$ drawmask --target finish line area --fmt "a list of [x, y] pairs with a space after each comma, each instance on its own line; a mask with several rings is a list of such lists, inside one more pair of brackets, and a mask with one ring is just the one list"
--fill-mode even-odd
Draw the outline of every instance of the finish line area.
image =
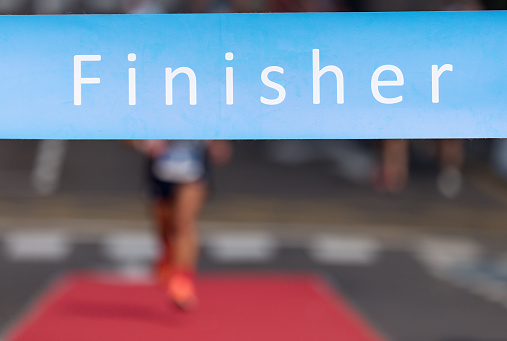
[[[462, 177], [465, 149], [463, 139], [507, 137], [505, 82], [505, 12], [442, 12], [395, 13], [323, 13], [277, 14], [10, 16], [0, 17], [3, 53], [0, 57], [1, 139], [24, 140], [26, 149], [40, 138], [34, 170], [27, 171], [27, 157], [7, 169], [8, 189], [0, 198], [0, 212], [7, 212], [6, 221], [0, 220], [0, 273], [5, 280], [0, 281], [0, 337], [1, 341], [168, 340], [252, 341], [256, 340], [423, 341], [501, 340], [507, 333], [507, 241], [502, 223], [507, 201], [507, 188]], [[442, 171], [452, 169], [457, 190], [442, 199], [428, 187], [430, 175], [408, 185], [411, 166], [409, 139], [448, 139], [458, 162], [441, 164]], [[211, 174], [207, 163], [226, 164], [233, 153], [228, 140], [240, 140], [236, 172]], [[309, 147], [306, 162], [296, 141], [357, 140], [339, 150], [334, 146]], [[387, 165], [386, 141], [404, 141], [397, 153], [403, 165], [394, 170]], [[423, 152], [422, 164], [434, 162], [445, 148], [439, 145]], [[201, 209], [216, 194], [203, 220], [217, 228], [198, 229]], [[100, 148], [65, 150], [82, 138]], [[165, 284], [157, 283], [153, 264], [165, 266]], [[141, 201], [148, 206], [156, 231], [149, 230]], [[176, 281], [186, 281], [187, 298], [172, 289]], [[3, 148], [9, 160], [30, 154]], [[263, 145], [247, 154], [252, 141], [283, 142]], [[226, 195], [213, 193], [215, 180], [225, 188]], [[139, 186], [143, 168], [153, 181]], [[300, 158], [285, 158], [292, 145]], [[94, 226], [94, 214], [103, 218], [104, 226]], [[97, 165], [111, 166], [109, 175]], [[489, 220], [491, 229], [478, 232]], [[334, 164], [327, 174], [319, 171]]]
[[65, 277], [46, 292], [37, 306], [20, 325], [9, 341], [47, 340], [137, 340], [142, 339], [155, 340], [265, 340], [269, 339], [284, 340], [341, 340], [378, 341], [382, 340], [342, 299], [334, 293], [317, 277], [298, 275], [227, 275], [223, 276], [211, 275], [203, 276], [198, 282], [201, 303], [197, 310], [185, 314], [177, 310], [165, 300], [162, 290], [152, 282], [139, 283], [108, 275], [77, 274]]

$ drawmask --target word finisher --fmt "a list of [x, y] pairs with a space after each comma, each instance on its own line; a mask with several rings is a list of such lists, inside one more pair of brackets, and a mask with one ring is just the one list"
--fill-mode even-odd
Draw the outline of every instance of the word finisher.
[[[398, 87], [404, 85], [404, 77], [401, 69], [394, 65], [382, 65], [373, 72], [371, 80], [371, 91], [374, 98], [379, 102], [385, 104], [395, 104], [403, 101], [403, 96], [385, 97], [380, 92], [380, 87]], [[325, 73], [332, 73], [336, 77], [337, 103], [342, 105], [345, 101], [345, 82], [342, 70], [333, 64], [320, 68], [320, 49], [313, 49], [312, 54], [313, 86], [313, 104], [320, 104], [321, 99], [320, 80]], [[165, 105], [173, 105], [173, 81], [176, 76], [182, 74], [187, 76], [189, 87], [189, 105], [197, 105], [197, 77], [194, 71], [188, 67], [180, 67], [174, 70], [170, 68], [165, 68]], [[82, 105], [82, 85], [101, 84], [100, 77], [89, 78], [82, 75], [82, 62], [101, 62], [101, 55], [74, 55], [74, 105], [78, 106]], [[266, 105], [279, 105], [285, 100], [287, 94], [284, 86], [271, 80], [269, 76], [272, 72], [284, 74], [284, 69], [279, 66], [268, 66], [262, 72], [260, 77], [263, 84], [277, 92], [278, 97], [270, 99], [260, 96], [260, 102]], [[447, 71], [453, 71], [453, 65], [448, 64], [442, 66], [432, 65], [431, 75], [432, 93], [432, 103], [439, 103], [440, 99], [439, 82], [443, 73]], [[226, 89], [226, 105], [234, 105], [234, 72], [233, 67], [226, 67], [225, 85]], [[136, 105], [136, 69], [131, 67], [128, 73], [129, 105]], [[394, 80], [379, 80], [384, 72], [389, 72], [394, 76]], [[232, 61], [234, 57], [233, 52], [226, 52], [225, 57], [226, 61]], [[135, 62], [137, 58], [136, 54], [130, 53], [127, 58], [131, 62]]]

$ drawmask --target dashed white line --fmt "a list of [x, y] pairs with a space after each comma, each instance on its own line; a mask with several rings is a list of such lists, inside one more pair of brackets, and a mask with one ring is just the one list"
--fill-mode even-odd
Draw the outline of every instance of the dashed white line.
[[56, 233], [35, 233], [12, 233], [4, 237], [5, 247], [5, 251], [8, 257], [14, 261], [33, 261], [37, 262], [42, 261], [61, 261], [70, 255], [72, 249], [70, 241], [64, 234]]
[[279, 242], [275, 237], [268, 234], [256, 233], [245, 233], [231, 234], [227, 234], [210, 236], [205, 243], [205, 247], [210, 255], [215, 261], [226, 262], [265, 262], [274, 258], [279, 247]]
[[159, 246], [155, 238], [150, 235], [141, 233], [137, 234], [133, 233], [131, 234], [116, 234], [104, 237], [102, 241], [104, 255], [114, 261], [124, 263], [137, 263], [151, 261], [158, 255]]
[[489, 301], [502, 304], [507, 307], [507, 272], [503, 272], [503, 266], [507, 265], [503, 263], [503, 257], [500, 258], [493, 267], [484, 268], [484, 252], [480, 245], [470, 239], [460, 238], [428, 238], [419, 242], [418, 246], [416, 249], [416, 255], [419, 259], [428, 269], [435, 276], [457, 286], [479, 295]]
[[369, 265], [374, 263], [378, 258], [380, 250], [380, 245], [375, 239], [366, 237], [326, 235], [322, 235], [314, 239], [309, 245], [309, 254], [315, 261], [326, 264], [339, 265]]
[[416, 257], [431, 270], [437, 272], [444, 271], [449, 268], [458, 266], [462, 264], [474, 264], [479, 261], [482, 253], [481, 247], [475, 242], [466, 238], [438, 238], [428, 237], [419, 241], [415, 248]]

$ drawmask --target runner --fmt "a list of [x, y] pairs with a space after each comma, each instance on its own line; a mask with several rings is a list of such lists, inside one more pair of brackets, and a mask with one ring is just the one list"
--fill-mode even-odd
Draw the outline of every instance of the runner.
[[179, 307], [186, 310], [194, 308], [197, 303], [197, 298], [194, 284], [199, 244], [197, 232], [197, 222], [202, 208], [209, 192], [210, 178], [209, 160], [217, 164], [224, 164], [229, 160], [232, 153], [230, 143], [223, 141], [196, 141], [136, 140], [129, 143], [148, 158], [148, 167], [147, 171], [149, 186], [149, 192], [152, 199], [152, 210], [158, 236], [162, 246], [160, 255], [155, 265], [155, 270], [158, 280], [165, 286], [168, 297]]

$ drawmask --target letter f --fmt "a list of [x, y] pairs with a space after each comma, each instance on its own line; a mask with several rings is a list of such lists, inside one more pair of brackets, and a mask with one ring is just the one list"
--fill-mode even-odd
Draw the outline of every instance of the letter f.
[[82, 64], [81, 66], [82, 61], [101, 61], [101, 55], [75, 55], [74, 58], [74, 105], [78, 106], [82, 104], [82, 93], [81, 89], [83, 84], [100, 84], [100, 78], [82, 78]]

